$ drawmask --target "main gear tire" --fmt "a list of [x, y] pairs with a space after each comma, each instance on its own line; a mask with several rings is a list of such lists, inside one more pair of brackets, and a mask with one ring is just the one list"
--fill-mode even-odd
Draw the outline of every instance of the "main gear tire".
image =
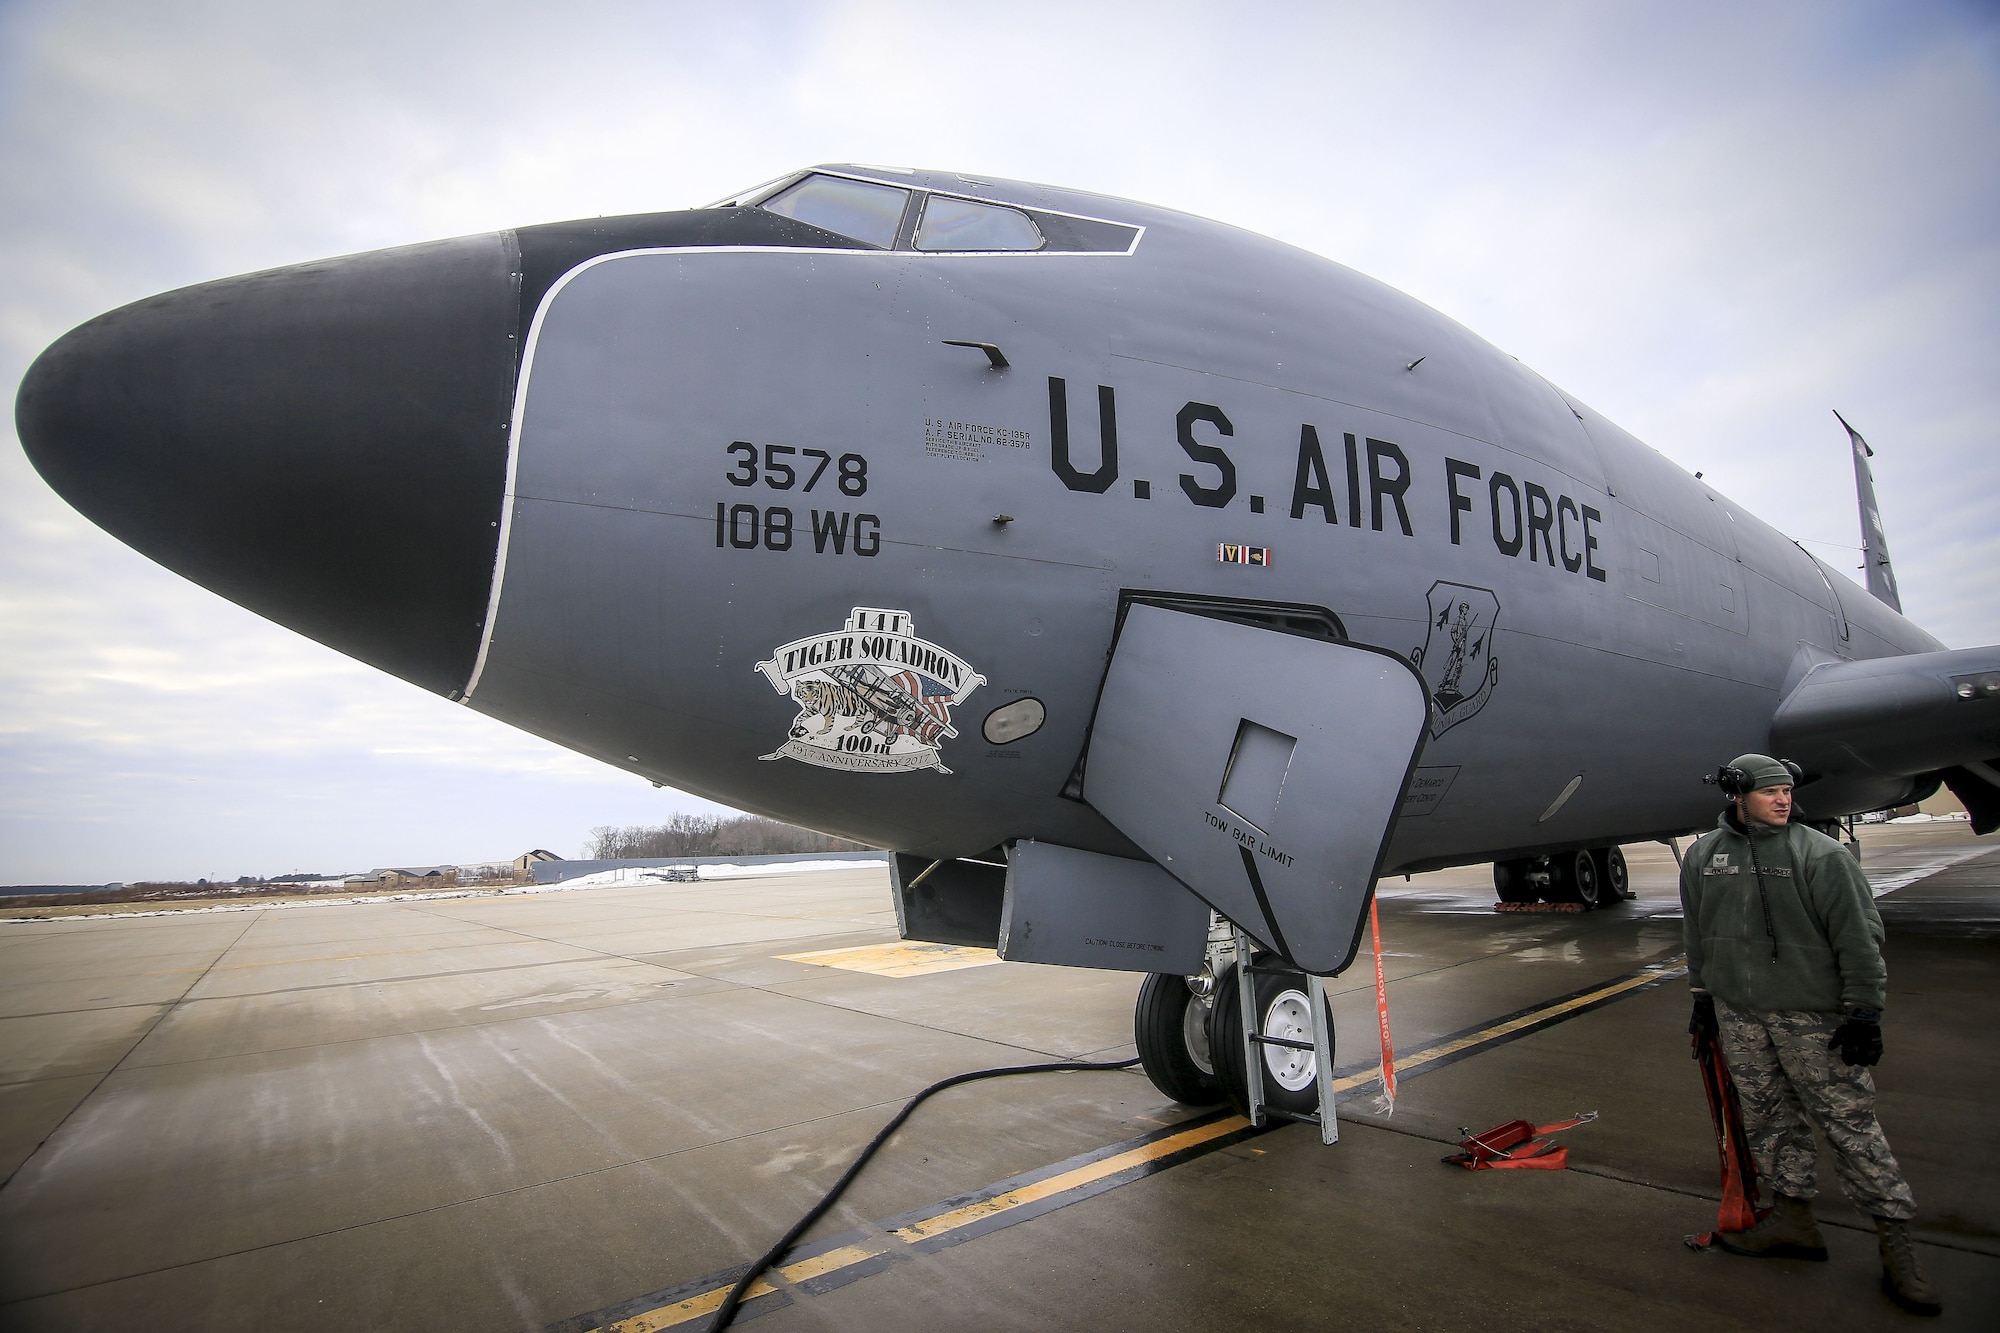
[[1184, 977], [1170, 974], [1149, 974], [1141, 985], [1135, 1007], [1134, 1032], [1142, 1069], [1156, 1088], [1171, 1099], [1192, 1106], [1213, 1106], [1225, 1100], [1209, 1051], [1208, 1004], [1195, 995]]
[[1621, 848], [1615, 845], [1593, 849], [1592, 856], [1598, 872], [1601, 889], [1602, 905], [1612, 905], [1636, 897], [1629, 885], [1629, 870]]
[[[1227, 1097], [1241, 1114], [1248, 1111], [1240, 1000], [1235, 966], [1229, 967], [1217, 978], [1209, 1018], [1208, 1037], [1216, 1074]], [[1319, 1110], [1317, 1058], [1314, 1051], [1267, 1045], [1258, 1047], [1263, 1059], [1257, 1061], [1266, 1104], [1293, 1114], [1307, 1114]], [[1253, 976], [1259, 1033], [1307, 1042], [1313, 1041], [1306, 975], [1298, 972], [1259, 972]], [[1332, 1013], [1328, 1002], [1326, 1016], [1331, 1054]]]
[[1531, 863], [1528, 859], [1495, 861], [1493, 865], [1493, 875], [1496, 894], [1500, 902], [1517, 904], [1534, 903], [1540, 896], [1538, 887], [1529, 881], [1528, 874]]
[[1588, 910], [1596, 909], [1610, 900], [1604, 879], [1599, 873], [1596, 860], [1588, 849], [1570, 853], [1558, 854], [1550, 857], [1553, 873], [1549, 896], [1551, 901], [1578, 903]]

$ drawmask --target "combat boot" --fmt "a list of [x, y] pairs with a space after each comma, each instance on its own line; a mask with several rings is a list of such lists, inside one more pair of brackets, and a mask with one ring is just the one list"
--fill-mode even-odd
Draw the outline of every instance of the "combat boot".
[[1875, 1217], [1879, 1249], [1883, 1266], [1882, 1289], [1895, 1303], [1910, 1313], [1935, 1316], [1941, 1312], [1941, 1303], [1935, 1288], [1924, 1271], [1916, 1254], [1908, 1222], [1880, 1217]]
[[1765, 1218], [1746, 1231], [1735, 1233], [1717, 1233], [1718, 1246], [1732, 1253], [1754, 1257], [1779, 1257], [1825, 1262], [1829, 1256], [1826, 1245], [1813, 1217], [1808, 1201], [1776, 1193], [1774, 1208]]

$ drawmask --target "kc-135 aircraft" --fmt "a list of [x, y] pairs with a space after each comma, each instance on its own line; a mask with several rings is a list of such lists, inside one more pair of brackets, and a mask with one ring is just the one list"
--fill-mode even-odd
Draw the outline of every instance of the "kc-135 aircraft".
[[[1253, 941], [1280, 980], [1255, 992], [1268, 1024], [1299, 999], [1282, 970], [1329, 976], [1349, 965], [1378, 876], [1490, 860], [1502, 898], [1612, 903], [1624, 888], [1620, 843], [1694, 832], [1717, 808], [1701, 777], [1724, 754], [1763, 749], [1801, 764], [1800, 805], [1821, 819], [1908, 802], [1948, 782], [1984, 834], [2000, 824], [2000, 646], [1951, 652], [1901, 615], [1857, 434], [1871, 595], [1566, 393], [1425, 305], [1333, 262], [1240, 229], [1122, 199], [950, 173], [841, 166], [797, 172], [707, 208], [538, 226], [351, 256], [208, 283], [131, 304], [68, 333], [34, 363], [17, 396], [18, 434], [40, 474], [79, 511], [144, 554], [252, 610], [422, 687], [617, 767], [731, 805], [895, 850], [892, 880], [905, 937], [997, 947], [1006, 958], [1143, 971], [1138, 1044], [1162, 1090], [1193, 1101], [1214, 1092], [1211, 907]], [[1311, 1096], [1312, 1052], [1266, 1047], [1278, 1092]]]

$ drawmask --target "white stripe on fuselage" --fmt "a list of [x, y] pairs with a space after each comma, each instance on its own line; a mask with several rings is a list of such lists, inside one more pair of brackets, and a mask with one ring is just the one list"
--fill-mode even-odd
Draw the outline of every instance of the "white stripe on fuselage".
[[1130, 257], [1146, 229], [1134, 223], [1117, 223], [1137, 230], [1131, 249], [1123, 251], [968, 251], [964, 252], [901, 250], [821, 250], [789, 246], [723, 246], [638, 248], [596, 255], [564, 273], [541, 299], [528, 333], [512, 406], [505, 488], [488, 603], [477, 658], [459, 701], [469, 704], [480, 682], [489, 658], [504, 583], [516, 494], [517, 473], [528, 388], [546, 316], [558, 295], [577, 277], [600, 264], [625, 258], [671, 255], [768, 253], [796, 256], [802, 253], [831, 258], [951, 260], [955, 258], [1115, 259]]

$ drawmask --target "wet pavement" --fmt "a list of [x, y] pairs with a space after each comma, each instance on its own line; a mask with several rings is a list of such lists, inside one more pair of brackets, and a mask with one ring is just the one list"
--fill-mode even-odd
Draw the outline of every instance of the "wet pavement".
[[[538, 1329], [636, 1315], [639, 1327], [705, 1327], [671, 1308], [775, 1240], [906, 1097], [936, 1078], [989, 1065], [1129, 1056], [1135, 977], [932, 955], [899, 969], [879, 965], [895, 931], [884, 871], [872, 867], [765, 879], [422, 901], [0, 921], [0, 1328]], [[1628, 848], [1637, 900], [1590, 915], [1496, 915], [1486, 866], [1386, 882], [1382, 918], [1394, 1037], [1404, 1057], [1566, 995], [1637, 977], [1617, 998], [1411, 1072], [1392, 1118], [1358, 1087], [1332, 1149], [1303, 1125], [1245, 1137], [1212, 1115], [1173, 1105], [1135, 1072], [1040, 1075], [953, 1088], [924, 1107], [814, 1233], [830, 1251], [745, 1312], [763, 1329], [1362, 1327], [1619, 1328], [1667, 1319], [1705, 1328], [1893, 1328], [1909, 1321], [1878, 1294], [1872, 1236], [1830, 1183], [1818, 1206], [1835, 1259], [1824, 1265], [1692, 1254], [1679, 1241], [1713, 1220], [1717, 1169], [1700, 1084], [1685, 1049], [1686, 984], [1645, 972], [1680, 953], [1673, 861], [1665, 847]], [[1936, 1327], [1989, 1328], [2000, 1322], [2000, 1158], [1991, 1133], [2000, 1081], [2000, 853], [1956, 824], [1865, 827], [1865, 858], [1890, 934], [1881, 1117], [1920, 1199], [1922, 1250], [1948, 1305]], [[1589, 1111], [1602, 1118], [1564, 1134], [1573, 1154], [1564, 1172], [1467, 1173], [1438, 1164], [1461, 1129]], [[1342, 1069], [1361, 1079], [1375, 1049], [1372, 977], [1364, 965], [1332, 983]]]

